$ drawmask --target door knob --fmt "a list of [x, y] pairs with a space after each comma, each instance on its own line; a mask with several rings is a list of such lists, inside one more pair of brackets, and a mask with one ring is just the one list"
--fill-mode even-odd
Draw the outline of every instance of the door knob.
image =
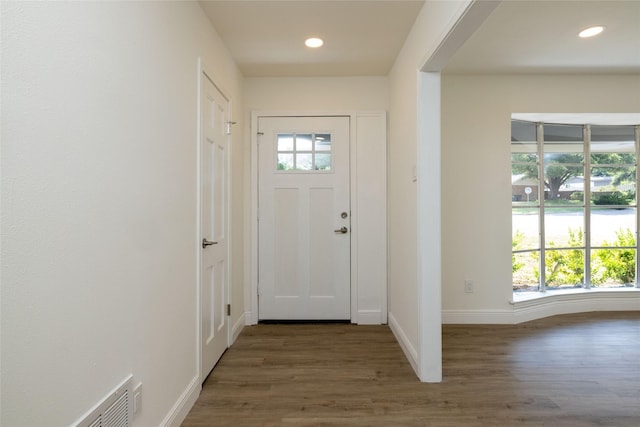
[[348, 232], [348, 228], [345, 226], [344, 226], [339, 229], [333, 231], [336, 233], [346, 234]]
[[218, 242], [214, 241], [209, 241], [205, 238], [203, 238], [202, 241], [202, 248], [206, 248], [207, 246], [214, 245], [218, 244]]

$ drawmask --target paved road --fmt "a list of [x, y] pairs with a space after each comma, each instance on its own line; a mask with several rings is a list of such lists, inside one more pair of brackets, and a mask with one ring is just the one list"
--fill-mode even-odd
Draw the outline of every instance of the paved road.
[[[616, 238], [615, 232], [621, 229], [630, 229], [635, 232], [636, 224], [635, 209], [630, 208], [621, 210], [610, 209], [600, 210], [593, 210], [591, 216], [592, 245], [597, 246], [601, 244], [605, 239], [610, 243], [615, 242]], [[568, 228], [576, 229], [580, 228], [584, 229], [584, 215], [580, 212], [567, 213], [547, 214], [545, 220], [545, 228], [547, 232], [547, 242], [552, 240], [559, 245], [568, 240]], [[512, 217], [513, 230], [519, 230], [523, 232], [528, 236], [536, 236], [538, 232], [538, 214], [519, 214]]]

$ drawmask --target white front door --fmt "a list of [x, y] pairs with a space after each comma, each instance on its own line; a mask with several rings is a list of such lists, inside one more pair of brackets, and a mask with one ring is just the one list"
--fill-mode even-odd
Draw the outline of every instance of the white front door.
[[201, 232], [201, 342], [202, 352], [201, 381], [206, 378], [228, 346], [228, 327], [226, 306], [228, 301], [228, 228], [227, 207], [228, 203], [227, 184], [228, 172], [227, 168], [228, 146], [228, 136], [226, 131], [228, 124], [228, 101], [213, 84], [206, 74], [202, 72], [201, 77], [201, 150], [201, 222], [200, 226]]
[[258, 121], [259, 132], [258, 165], [259, 171], [258, 266], [259, 320], [350, 320], [350, 228], [349, 185], [349, 139], [350, 119], [346, 117], [260, 117]]

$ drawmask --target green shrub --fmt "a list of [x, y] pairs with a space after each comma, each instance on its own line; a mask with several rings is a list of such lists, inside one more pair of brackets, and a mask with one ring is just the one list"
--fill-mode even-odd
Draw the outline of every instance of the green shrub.
[[631, 198], [629, 195], [619, 191], [609, 193], [597, 195], [593, 196], [593, 201], [595, 205], [629, 205], [630, 201], [633, 200], [633, 195]]
[[634, 233], [629, 229], [621, 229], [616, 232], [616, 240], [612, 245], [605, 241], [602, 246], [618, 247], [622, 249], [602, 249], [594, 250], [593, 257], [595, 261], [592, 283], [599, 284], [609, 281], [626, 284], [635, 282], [635, 250], [626, 247], [634, 247], [636, 244]]
[[[636, 240], [634, 232], [629, 228], [616, 231], [616, 239], [613, 243], [603, 242], [602, 246], [606, 246], [611, 248], [594, 249], [591, 253], [591, 285], [596, 286], [606, 283], [615, 283], [624, 284], [635, 283], [635, 255]], [[584, 283], [584, 235], [582, 229], [568, 229], [569, 238], [566, 244], [559, 245], [552, 241], [548, 242], [545, 253], [546, 281], [546, 286], [575, 285]], [[535, 251], [530, 253], [533, 273], [536, 281], [540, 279], [539, 268], [539, 252]], [[512, 244], [514, 250], [518, 249], [520, 243], [525, 236], [517, 230], [513, 237]], [[512, 255], [513, 269], [514, 273], [524, 267], [524, 262], [517, 263], [514, 255]], [[577, 249], [556, 250], [559, 246]], [[532, 279], [532, 284], [536, 283]]]
[[635, 202], [636, 198], [636, 190], [629, 190], [626, 194], [627, 198], [631, 204], [632, 203]]
[[[512, 250], [516, 250], [521, 249], [523, 241], [524, 241], [525, 237], [524, 233], [519, 230], [516, 230], [512, 237]], [[514, 273], [521, 269], [525, 264], [522, 262], [518, 262], [514, 253], [512, 253], [512, 273]]]
[[[550, 286], [557, 285], [575, 285], [583, 283], [584, 279], [584, 251], [581, 248], [572, 250], [545, 250], [546, 284]], [[574, 230], [569, 227], [568, 234], [569, 234], [568, 247], [582, 247], [584, 243], [584, 234], [581, 228]], [[549, 249], [557, 245], [553, 242], [549, 242]]]
[[575, 191], [570, 195], [569, 199], [575, 201], [583, 201], [584, 199], [584, 192], [582, 191]]

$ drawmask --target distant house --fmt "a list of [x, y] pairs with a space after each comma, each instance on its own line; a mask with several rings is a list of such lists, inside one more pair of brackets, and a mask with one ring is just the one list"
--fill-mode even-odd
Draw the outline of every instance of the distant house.
[[[538, 188], [536, 179], [528, 177], [524, 174], [512, 175], [511, 181], [512, 183], [512, 201], [534, 201], [538, 200]], [[613, 187], [613, 176], [594, 176], [589, 179], [591, 183], [590, 188], [591, 192], [631, 191], [636, 189], [634, 183], [626, 183]], [[572, 194], [576, 192], [584, 192], [584, 177], [578, 176], [569, 179], [560, 187], [559, 198], [564, 199], [569, 199]], [[531, 189], [527, 199], [527, 188]], [[545, 188], [545, 195], [549, 191]], [[546, 195], [545, 199], [549, 198]]]
[[[635, 190], [635, 185], [632, 183], [626, 183], [613, 186], [613, 176], [593, 176], [589, 179], [591, 183], [590, 188], [592, 192], [598, 192], [605, 191], [603, 192], [618, 191], [626, 191]], [[584, 191], [584, 177], [580, 176], [578, 177], [573, 177], [566, 181], [564, 185], [560, 189], [561, 192], [567, 192]]]
[[[580, 176], [576, 177], [573, 177], [567, 180], [560, 188], [560, 192], [567, 192], [584, 191], [584, 177]], [[591, 184], [590, 187], [591, 191], [597, 191], [612, 184], [613, 177], [609, 176], [592, 176], [590, 179]]]

